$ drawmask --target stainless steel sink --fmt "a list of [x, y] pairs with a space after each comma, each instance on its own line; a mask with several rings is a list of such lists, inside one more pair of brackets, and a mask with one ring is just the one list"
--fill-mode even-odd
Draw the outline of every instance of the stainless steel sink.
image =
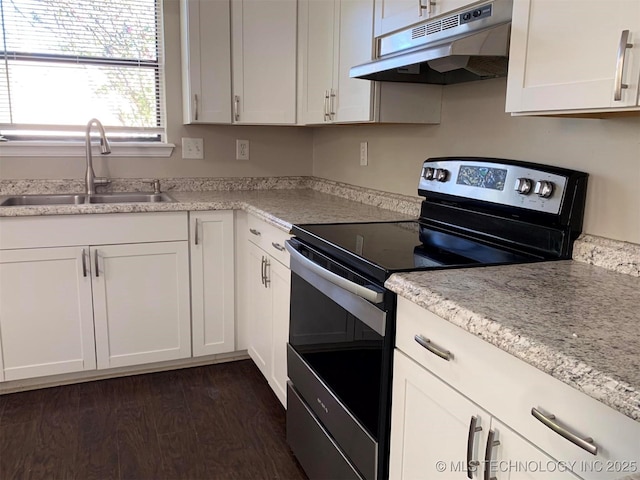
[[96, 194], [89, 196], [89, 203], [143, 203], [172, 202], [175, 200], [165, 193], [147, 193], [141, 192], [139, 193], [120, 193]]
[[83, 204], [85, 203], [86, 195], [82, 194], [53, 194], [51, 195], [17, 195], [4, 197], [0, 203], [0, 206], [27, 206], [50, 205]]
[[0, 197], [0, 206], [33, 206], [95, 204], [126, 203], [143, 203], [174, 202], [174, 199], [165, 193], [155, 193], [135, 192], [133, 193], [112, 193], [88, 195], [84, 194], [66, 194], [44, 195], [19, 195]]

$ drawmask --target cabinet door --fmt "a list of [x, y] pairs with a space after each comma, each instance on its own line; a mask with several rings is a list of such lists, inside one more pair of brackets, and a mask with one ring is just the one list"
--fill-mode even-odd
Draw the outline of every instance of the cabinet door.
[[[543, 0], [515, 0], [514, 4], [507, 95], [507, 112], [547, 111], [592, 109], [607, 109], [638, 106], [638, 84], [640, 73], [640, 2], [633, 0], [613, 0], [605, 3], [589, 0], [578, 3], [574, 2]], [[619, 46], [623, 30], [630, 30], [629, 42], [634, 44], [632, 48], [622, 49], [626, 54], [621, 79], [615, 80]], [[620, 81], [629, 87], [621, 90], [621, 100], [615, 100], [614, 92]]]
[[290, 270], [276, 260], [270, 257], [268, 270], [269, 286], [272, 292], [272, 361], [271, 376], [269, 380], [270, 385], [285, 408], [286, 408], [287, 361], [286, 356], [289, 328], [290, 285], [291, 287]]
[[184, 123], [231, 123], [231, 59], [230, 0], [181, 0], [182, 81], [183, 91], [183, 105]]
[[256, 124], [296, 124], [296, 71], [297, 9], [296, 0], [232, 0], [232, 47], [234, 122]]
[[373, 94], [374, 82], [349, 77], [349, 69], [355, 65], [369, 62], [372, 58], [372, 34], [373, 0], [344, 0], [339, 2], [339, 50], [336, 60], [337, 65], [334, 77], [334, 81], [336, 97], [332, 103], [335, 114], [333, 120], [339, 122], [367, 122], [373, 120]]
[[128, 244], [91, 247], [91, 257], [94, 268], [93, 290], [98, 368], [108, 368], [156, 362], [191, 357], [188, 247], [187, 242], [160, 242], [149, 244]]
[[191, 249], [191, 276], [192, 332], [193, 355], [198, 356], [235, 351], [234, 278], [234, 224], [232, 211], [190, 213]]
[[327, 103], [325, 99], [327, 93], [333, 86], [333, 80], [335, 47], [338, 43], [336, 38], [335, 17], [336, 0], [319, 1], [315, 0], [299, 0], [299, 47], [302, 51], [301, 60], [302, 64], [300, 81], [301, 95], [301, 122], [307, 124], [317, 124], [326, 122], [328, 118]]
[[541, 479], [556, 480], [578, 480], [579, 478], [571, 472], [571, 468], [579, 470], [580, 464], [567, 458], [554, 459], [547, 455], [495, 418], [491, 418], [490, 434], [492, 445], [489, 451], [484, 449], [485, 456], [480, 466], [484, 474], [488, 469], [489, 475], [483, 478], [498, 478], [502, 480], [537, 480]]
[[272, 358], [272, 293], [264, 281], [266, 265], [269, 256], [261, 249], [252, 243], [247, 241], [247, 263], [246, 288], [244, 298], [247, 306], [248, 334], [248, 353], [263, 374], [268, 380], [271, 376]]
[[380, 36], [398, 30], [413, 24], [428, 19], [427, 9], [429, 0], [375, 0], [375, 36]]
[[91, 296], [91, 277], [88, 268], [88, 248], [68, 247], [0, 251], [0, 380], [15, 380], [41, 376], [96, 369], [94, 338], [93, 311]]
[[[471, 445], [471, 461], [482, 461], [491, 416], [396, 349], [394, 361], [391, 427], [390, 478], [397, 479], [459, 479], [466, 478], [467, 445], [470, 439]], [[468, 438], [472, 418], [476, 418], [476, 427], [481, 429]]]

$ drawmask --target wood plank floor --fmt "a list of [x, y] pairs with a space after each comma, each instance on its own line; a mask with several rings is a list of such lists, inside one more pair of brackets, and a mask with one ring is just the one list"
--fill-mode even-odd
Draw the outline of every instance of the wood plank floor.
[[285, 411], [253, 363], [247, 360], [237, 362], [78, 384], [0, 396], [0, 479], [100, 479], [162, 480], [233, 479], [307, 479], [285, 442]]

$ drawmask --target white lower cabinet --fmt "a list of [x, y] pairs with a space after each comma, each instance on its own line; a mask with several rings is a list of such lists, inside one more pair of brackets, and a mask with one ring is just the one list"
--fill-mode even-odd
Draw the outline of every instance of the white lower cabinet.
[[96, 369], [91, 278], [83, 273], [83, 264], [87, 266], [86, 249], [78, 247], [42, 248], [18, 250], [0, 250], [0, 381], [6, 381], [86, 370]]
[[[391, 432], [390, 479], [464, 478], [511, 479], [557, 479], [616, 480], [640, 469], [640, 424], [632, 419], [405, 299], [398, 297], [396, 343], [394, 363]], [[547, 418], [537, 418], [540, 411]], [[468, 469], [468, 461], [476, 462]]]
[[165, 212], [156, 214], [83, 215], [4, 218], [0, 220], [0, 381], [8, 381], [95, 369], [119, 367], [191, 357], [191, 347], [187, 213], [183, 212]]
[[558, 480], [578, 478], [553, 459], [543, 453], [488, 413], [398, 350], [396, 350], [394, 372], [393, 389], [390, 479], [455, 479], [468, 478], [533, 479], [544, 478]]
[[235, 302], [234, 245], [234, 211], [214, 211], [210, 212], [190, 212], [190, 241], [192, 324], [192, 341], [193, 357], [198, 356], [231, 352], [235, 350]]
[[185, 358], [191, 356], [188, 250], [187, 242], [161, 242], [148, 244], [108, 245], [90, 248], [93, 265], [93, 292], [97, 360], [98, 368], [112, 368]]
[[248, 353], [267, 380], [281, 403], [286, 407], [286, 383], [287, 379], [286, 356], [289, 328], [290, 272], [288, 265], [288, 252], [284, 251], [284, 241], [289, 237], [286, 233], [253, 217], [249, 217], [249, 239], [246, 243], [246, 258], [243, 300], [246, 310]]

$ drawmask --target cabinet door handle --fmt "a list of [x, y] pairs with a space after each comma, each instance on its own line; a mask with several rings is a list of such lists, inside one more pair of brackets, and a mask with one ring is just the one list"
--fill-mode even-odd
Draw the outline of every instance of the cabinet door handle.
[[423, 347], [432, 353], [445, 360], [449, 361], [453, 358], [453, 354], [449, 350], [444, 350], [434, 345], [431, 340], [426, 338], [418, 334], [414, 336], [414, 340]]
[[194, 244], [197, 246], [199, 243], [199, 219], [196, 219], [195, 222], [194, 240]]
[[335, 103], [336, 93], [332, 88], [330, 91], [330, 111], [329, 109], [330, 120], [335, 120], [335, 113], [336, 115], [335, 108]]
[[474, 438], [476, 433], [482, 431], [482, 427], [477, 425], [477, 420], [478, 420], [476, 416], [472, 416], [470, 420], [468, 435], [467, 450], [466, 454], [467, 468], [467, 477], [472, 480], [473, 476], [473, 473], [480, 464], [481, 462], [472, 460], [473, 454]]
[[87, 273], [86, 254], [85, 249], [82, 249], [81, 255], [82, 261], [81, 259], [82, 263], [83, 277], [87, 278]]
[[499, 441], [495, 440], [495, 430], [489, 430], [486, 447], [484, 461], [485, 465], [484, 472], [484, 480], [497, 480], [496, 477], [492, 477], [491, 474], [492, 459], [493, 453], [493, 448], [501, 444]]
[[255, 229], [251, 228], [249, 229], [250, 233], [251, 233], [256, 236], [260, 236], [261, 234], [261, 232]]
[[590, 437], [586, 438], [582, 438], [559, 424], [556, 420], [555, 415], [546, 415], [534, 407], [531, 409], [531, 414], [544, 425], [556, 433], [593, 455], [597, 455], [598, 448], [594, 444], [594, 440]]
[[268, 288], [270, 283], [269, 274], [268, 270], [270, 266], [270, 263], [268, 257], [265, 257], [264, 264], [264, 284], [265, 288]]
[[278, 243], [274, 242], [272, 242], [272, 245], [276, 250], [281, 251], [285, 251], [285, 247]]
[[262, 285], [265, 285], [265, 258], [263, 255], [261, 258], [261, 281]]
[[324, 97], [324, 120], [326, 121], [330, 119], [329, 112], [329, 99], [330, 97], [329, 90], [325, 90]]
[[98, 252], [97, 249], [94, 253], [95, 269], [95, 275], [97, 279], [99, 276], [99, 261]]
[[240, 117], [239, 108], [240, 98], [237, 94], [235, 97], [234, 95], [234, 117], [235, 121], [239, 121]]
[[198, 95], [196, 94], [194, 94], [194, 120], [197, 121], [198, 121], [199, 117], [198, 108]]
[[633, 44], [628, 42], [629, 36], [629, 30], [623, 30], [621, 33], [620, 41], [617, 53], [616, 69], [614, 83], [615, 87], [614, 94], [614, 101], [620, 101], [622, 98], [622, 89], [628, 88], [628, 84], [623, 84], [623, 71], [627, 49], [633, 48]]

